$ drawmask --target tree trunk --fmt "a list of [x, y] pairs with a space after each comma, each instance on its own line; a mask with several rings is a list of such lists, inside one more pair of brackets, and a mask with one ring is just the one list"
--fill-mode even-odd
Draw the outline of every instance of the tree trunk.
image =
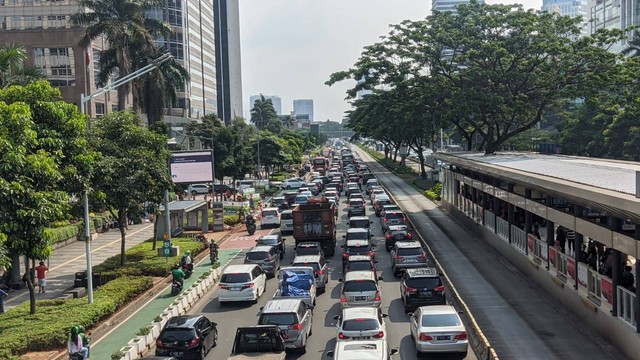
[[36, 305], [35, 288], [33, 280], [34, 274], [33, 275], [34, 270], [30, 267], [29, 260], [25, 261], [25, 266], [26, 270], [22, 278], [23, 281], [26, 282], [29, 292], [30, 310], [30, 314], [33, 315], [36, 313]]
[[119, 224], [119, 228], [121, 236], [121, 244], [120, 265], [124, 267], [125, 261], [125, 249], [126, 251], [125, 245], [126, 231], [127, 217], [127, 213], [126, 209], [121, 209], [118, 214], [119, 216], [118, 220]]
[[422, 179], [426, 179], [426, 175], [425, 162], [424, 156], [422, 152], [423, 147], [419, 147], [418, 150], [418, 156], [420, 163], [420, 175]]
[[154, 219], [154, 228], [153, 237], [152, 250], [156, 250], [157, 242], [158, 227], [158, 223], [157, 218], [159, 214], [155, 214]]
[[394, 148], [393, 158], [393, 162], [396, 162], [397, 161], [397, 157], [399, 149], [398, 145], [397, 147], [396, 145]]

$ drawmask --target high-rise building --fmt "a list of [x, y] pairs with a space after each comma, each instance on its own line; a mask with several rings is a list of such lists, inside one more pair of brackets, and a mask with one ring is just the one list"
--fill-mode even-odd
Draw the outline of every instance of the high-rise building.
[[589, 15], [588, 0], [543, 0], [543, 4], [541, 10], [547, 12], [556, 13], [562, 16], [576, 17], [581, 16], [582, 18], [582, 35], [589, 35], [589, 30], [588, 23]]
[[256, 101], [257, 100], [262, 96], [266, 97], [264, 98], [266, 99], [270, 99], [272, 102], [275, 109], [277, 115], [282, 115], [282, 104], [280, 96], [276, 95], [253, 95], [250, 98], [250, 106], [249, 111], [253, 107]]
[[[436, 10], [437, 11], [443, 12], [447, 11], [452, 12], [456, 12], [455, 7], [460, 4], [465, 4], [470, 2], [470, 0], [432, 0], [432, 11]], [[484, 0], [479, 0], [480, 3], [484, 3]]]
[[239, 9], [239, 0], [214, 0], [214, 17], [216, 25], [215, 43], [216, 45], [216, 68], [217, 90], [218, 117], [228, 124], [237, 116], [242, 116], [242, 91], [241, 68], [240, 34]]
[[293, 111], [296, 115], [305, 115], [303, 114], [309, 115], [309, 120], [314, 122], [314, 108], [312, 99], [294, 99], [293, 102]]
[[[81, 94], [93, 94], [98, 88], [98, 75], [100, 71], [100, 51], [109, 47], [106, 42], [95, 40], [88, 49], [77, 45], [86, 29], [70, 25], [70, 16], [79, 9], [76, 0], [45, 1], [23, 0], [0, 1], [0, 43], [17, 43], [25, 46], [28, 53], [27, 65], [40, 69], [52, 85], [59, 88], [65, 101], [79, 105]], [[177, 103], [165, 111], [165, 121], [174, 124], [180, 124], [217, 111], [216, 96], [214, 26], [212, 4], [197, 0], [167, 0], [165, 5], [147, 12], [148, 17], [162, 19], [170, 25], [174, 32], [169, 38], [160, 37], [156, 40], [160, 45], [169, 49], [176, 60], [188, 70], [191, 79], [179, 93]], [[86, 109], [88, 114], [95, 117], [117, 109], [117, 97], [115, 90], [88, 103]]]
[[[589, 22], [591, 35], [599, 29], [624, 29], [640, 25], [640, 0], [597, 0], [595, 4], [590, 7], [590, 13]], [[611, 47], [610, 51], [619, 52], [628, 47], [628, 40], [632, 38], [634, 31], [627, 31], [627, 38]]]

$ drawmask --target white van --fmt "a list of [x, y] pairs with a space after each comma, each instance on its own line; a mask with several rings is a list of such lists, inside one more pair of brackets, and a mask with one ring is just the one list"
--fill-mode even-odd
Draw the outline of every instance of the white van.
[[287, 232], [293, 232], [293, 218], [292, 211], [294, 210], [284, 210], [280, 215], [280, 232], [283, 234]]
[[266, 288], [266, 273], [256, 264], [245, 264], [243, 265], [230, 265], [224, 271], [220, 279], [219, 288], [219, 294], [218, 299], [221, 304], [233, 301], [257, 301], [259, 297], [263, 294]]

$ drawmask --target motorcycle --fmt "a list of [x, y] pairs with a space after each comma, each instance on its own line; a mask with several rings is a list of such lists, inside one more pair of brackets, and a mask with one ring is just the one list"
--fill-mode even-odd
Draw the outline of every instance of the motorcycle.
[[84, 360], [84, 358], [82, 354], [80, 353], [72, 353], [74, 354], [69, 354], [69, 360]]
[[214, 243], [211, 243], [209, 246], [210, 254], [210, 258], [211, 264], [214, 264], [218, 259], [218, 245]]
[[185, 279], [187, 279], [192, 275], [193, 269], [193, 264], [183, 264], [182, 267], [182, 271], [183, 271], [185, 275]]
[[256, 226], [254, 222], [247, 224], [247, 230], [249, 235], [253, 235], [254, 234], [256, 230]]
[[171, 289], [171, 295], [178, 295], [182, 290], [182, 285], [181, 283], [177, 281], [173, 281]]

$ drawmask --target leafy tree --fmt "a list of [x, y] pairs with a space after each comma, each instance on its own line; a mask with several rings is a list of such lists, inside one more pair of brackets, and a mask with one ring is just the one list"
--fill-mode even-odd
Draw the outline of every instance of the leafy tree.
[[11, 259], [8, 255], [9, 251], [6, 244], [7, 239], [5, 235], [1, 233], [0, 234], [0, 272], [6, 272], [11, 266]]
[[22, 45], [6, 43], [0, 47], [0, 90], [11, 85], [26, 85], [31, 82], [44, 78], [44, 76], [38, 69], [31, 67], [25, 67], [24, 64], [27, 59], [27, 55], [26, 48]]
[[128, 112], [114, 112], [97, 120], [93, 131], [90, 136], [90, 143], [94, 150], [101, 154], [97, 161], [92, 179], [95, 197], [100, 200], [118, 222], [121, 236], [121, 252], [120, 263], [125, 264], [125, 248], [127, 216], [138, 209], [146, 201], [157, 203], [161, 202], [165, 190], [174, 188], [168, 173], [168, 165], [170, 154], [167, 148], [166, 137], [140, 126], [140, 120], [135, 114]]
[[[146, 17], [144, 12], [165, 3], [159, 0], [148, 0], [144, 1], [132, 0], [79, 0], [78, 5], [80, 10], [71, 16], [71, 23], [77, 26], [84, 26], [86, 30], [80, 41], [80, 46], [88, 48], [93, 40], [104, 38], [110, 46], [114, 56], [109, 58], [115, 58], [119, 76], [124, 77], [130, 74], [134, 68], [134, 64], [138, 59], [134, 58], [131, 48], [134, 44], [139, 54], [148, 51], [155, 54], [155, 42], [158, 35], [167, 35], [171, 33], [170, 27], [162, 21]], [[127, 99], [131, 91], [131, 83], [126, 83], [117, 88], [118, 94], [118, 110], [123, 110], [127, 108]]]
[[288, 129], [293, 129], [293, 128], [295, 124], [295, 119], [290, 115], [286, 115], [281, 118], [283, 126]]
[[277, 114], [272, 102], [271, 99], [266, 99], [264, 95], [260, 94], [260, 98], [256, 100], [252, 109], [251, 110], [251, 117], [250, 121], [260, 130], [264, 129], [270, 121], [274, 120], [278, 120]]
[[640, 57], [640, 31], [636, 30], [635, 31], [632, 38], [628, 41], [627, 46], [626, 48], [622, 50], [622, 53], [627, 56], [632, 57]]

